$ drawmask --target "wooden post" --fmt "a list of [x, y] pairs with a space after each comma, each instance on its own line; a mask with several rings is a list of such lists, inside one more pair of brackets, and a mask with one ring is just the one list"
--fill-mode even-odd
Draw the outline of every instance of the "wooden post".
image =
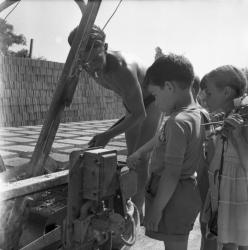
[[30, 166], [32, 169], [32, 176], [36, 176], [41, 174], [43, 166], [44, 166], [49, 153], [57, 131], [65, 106], [69, 106], [72, 100], [73, 95], [75, 91], [80, 71], [78, 63], [79, 61], [79, 51], [85, 49], [90, 31], [93, 25], [99, 9], [102, 0], [89, 0], [87, 4], [85, 12], [83, 16], [79, 25], [78, 30], [65, 64], [58, 84], [56, 89], [45, 121], [43, 126], [35, 148], [30, 162]]
[[30, 41], [30, 46], [29, 53], [28, 57], [31, 58], [32, 58], [33, 46], [33, 38], [31, 38]]
[[4, 11], [4, 10], [13, 4], [18, 2], [20, 0], [6, 0], [0, 4], [0, 12]]
[[[74, 92], [76, 88], [79, 75], [80, 72], [78, 63], [79, 61], [79, 51], [85, 49], [90, 31], [95, 21], [101, 2], [101, 0], [88, 0], [85, 12], [81, 20], [76, 36], [74, 40], [65, 64], [51, 104], [37, 143], [30, 162], [27, 167], [31, 167], [32, 175], [35, 176], [40, 175], [50, 152], [65, 106], [69, 106], [72, 100]], [[4, 210], [0, 207], [3, 212], [2, 220], [4, 221], [3, 228], [0, 233], [0, 248], [5, 250], [18, 249], [18, 243], [27, 214], [28, 198], [19, 197], [13, 200], [6, 201], [4, 205]], [[0, 5], [0, 11], [12, 4], [10, 0], [3, 5]]]

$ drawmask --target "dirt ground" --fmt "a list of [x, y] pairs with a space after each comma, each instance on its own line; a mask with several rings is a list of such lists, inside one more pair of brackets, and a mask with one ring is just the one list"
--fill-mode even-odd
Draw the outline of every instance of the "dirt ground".
[[[138, 234], [137, 240], [135, 244], [131, 249], [132, 250], [163, 250], [164, 248], [163, 242], [154, 240], [144, 235], [144, 227], [141, 227], [141, 229], [139, 233]], [[201, 236], [199, 223], [198, 222], [199, 220], [198, 217], [195, 223], [194, 228], [191, 233], [189, 239], [188, 250], [199, 250], [200, 248], [200, 244]]]

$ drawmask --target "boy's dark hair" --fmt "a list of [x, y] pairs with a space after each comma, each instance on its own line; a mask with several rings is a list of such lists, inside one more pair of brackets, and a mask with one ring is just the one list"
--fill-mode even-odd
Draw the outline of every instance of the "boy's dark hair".
[[[93, 25], [89, 35], [89, 39], [85, 50], [88, 51], [93, 47], [96, 42], [97, 41], [101, 41], [104, 45], [106, 35], [105, 34], [101, 28], [95, 25]], [[73, 29], [70, 33], [68, 37], [68, 42], [70, 46], [71, 46], [76, 35], [76, 34], [78, 27], [77, 25], [77, 27]]]
[[164, 55], [158, 58], [148, 69], [146, 73], [146, 84], [150, 84], [155, 85], [162, 87], [164, 86], [164, 82], [167, 81], [174, 81], [178, 82], [178, 86], [182, 89], [185, 89], [190, 87], [191, 86], [194, 79], [194, 72], [193, 67], [190, 61], [185, 57], [181, 55], [171, 54], [167, 54], [169, 55]]
[[206, 82], [211, 80], [214, 81], [216, 87], [220, 89], [222, 89], [228, 86], [229, 87], [236, 91], [236, 97], [239, 97], [243, 95], [246, 89], [247, 85], [247, 79], [244, 73], [239, 69], [231, 65], [224, 65], [213, 70], [204, 76], [201, 81], [200, 85], [201, 89], [205, 89], [206, 87]]

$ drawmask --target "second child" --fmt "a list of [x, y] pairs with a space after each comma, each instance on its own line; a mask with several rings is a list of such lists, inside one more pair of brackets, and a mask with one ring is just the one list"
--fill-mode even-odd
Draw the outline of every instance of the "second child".
[[[243, 118], [237, 111], [238, 107], [244, 104], [248, 105], [247, 97], [243, 96], [246, 86], [246, 78], [242, 71], [231, 65], [226, 65], [215, 69], [204, 76], [201, 82], [206, 94], [206, 101], [211, 112], [222, 112], [225, 114], [223, 126], [216, 128], [216, 138], [215, 153], [211, 161], [209, 168], [209, 178], [211, 201], [212, 214], [216, 215], [217, 220], [211, 220], [217, 222], [208, 224], [217, 226], [214, 227], [210, 226], [210, 232], [217, 234], [217, 239], [223, 250], [248, 250], [248, 153], [248, 128], [244, 119], [247, 120], [247, 112], [243, 114]], [[241, 105], [236, 102], [241, 101]]]

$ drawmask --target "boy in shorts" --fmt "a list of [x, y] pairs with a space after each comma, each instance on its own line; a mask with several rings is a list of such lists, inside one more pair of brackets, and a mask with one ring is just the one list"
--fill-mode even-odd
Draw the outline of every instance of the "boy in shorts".
[[196, 180], [196, 172], [202, 155], [204, 135], [204, 128], [201, 124], [203, 119], [199, 105], [195, 101], [192, 92], [192, 86], [194, 79], [194, 74], [193, 67], [189, 60], [183, 56], [171, 54], [160, 57], [147, 69], [148, 86], [149, 90], [155, 97], [155, 102], [161, 111], [167, 115], [158, 132], [151, 140], [127, 158], [129, 167], [134, 168], [138, 163], [140, 158], [152, 151], [149, 168], [150, 174], [150, 178], [146, 187], [145, 214], [144, 224], [146, 229], [146, 235], [152, 238], [163, 241], [165, 246], [166, 250], [187, 250], [189, 232], [192, 230], [194, 222], [200, 210], [201, 204], [201, 200]]

